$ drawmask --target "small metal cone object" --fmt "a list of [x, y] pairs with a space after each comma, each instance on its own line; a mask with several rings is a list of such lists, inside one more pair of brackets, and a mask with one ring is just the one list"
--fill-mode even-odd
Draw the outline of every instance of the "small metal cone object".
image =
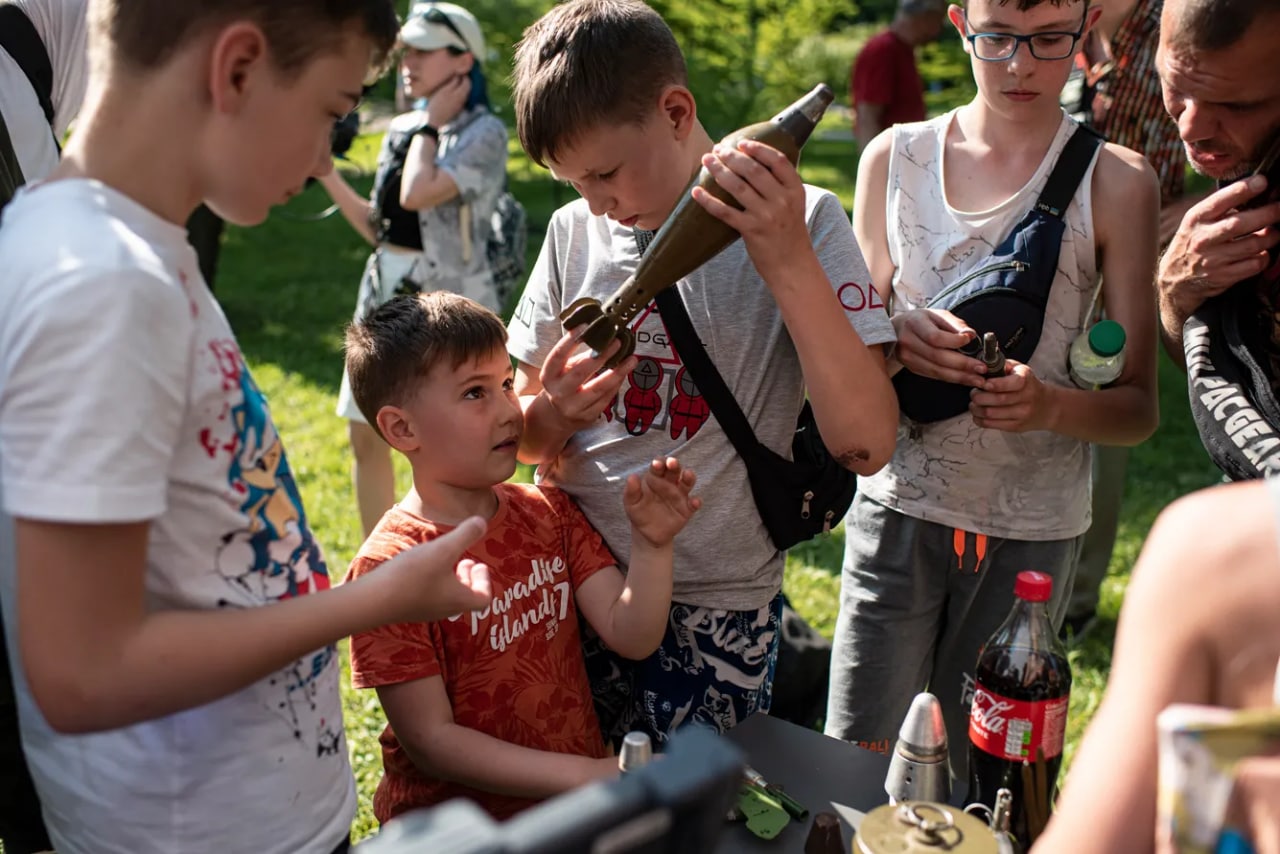
[[892, 802], [923, 801], [946, 803], [950, 796], [951, 777], [946, 730], [939, 700], [933, 695], [924, 691], [914, 698], [902, 725], [885, 782], [885, 790]]
[[805, 843], [804, 854], [843, 854], [848, 850], [844, 844], [842, 830], [839, 818], [834, 813], [826, 812], [818, 812], [815, 817]]
[[623, 773], [637, 770], [650, 762], [652, 755], [652, 748], [649, 736], [643, 732], [630, 732], [625, 735], [619, 756], [619, 769]]

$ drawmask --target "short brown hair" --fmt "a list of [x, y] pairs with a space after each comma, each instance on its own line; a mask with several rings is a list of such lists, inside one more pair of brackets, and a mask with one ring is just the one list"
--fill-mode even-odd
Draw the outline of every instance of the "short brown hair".
[[1259, 18], [1276, 14], [1278, 10], [1273, 0], [1183, 0], [1183, 2], [1168, 4], [1169, 14], [1162, 23], [1162, 27], [1173, 26], [1168, 35], [1168, 43], [1198, 51], [1214, 52], [1226, 49], [1238, 43]]
[[376, 416], [384, 405], [401, 406], [411, 400], [420, 381], [446, 358], [454, 369], [468, 360], [483, 357], [506, 346], [507, 332], [502, 320], [491, 310], [468, 298], [446, 291], [395, 297], [348, 327], [345, 338], [345, 362], [352, 395], [360, 411], [378, 434]]
[[[1018, 11], [1026, 11], [1046, 3], [1058, 7], [1070, 4], [1073, 0], [993, 0], [997, 5], [1004, 6], [1013, 3]], [[971, 0], [960, 0], [960, 5], [968, 7], [971, 4]], [[1086, 8], [1088, 7], [1090, 0], [1082, 0]]]
[[571, 0], [557, 5], [526, 29], [515, 51], [513, 86], [517, 131], [524, 150], [540, 166], [583, 133], [603, 124], [643, 123], [663, 88], [669, 85], [687, 85], [687, 71], [684, 58], [672, 32], [660, 15], [640, 0]]
[[187, 0], [92, 0], [90, 7], [90, 43], [96, 66], [109, 58], [97, 52], [109, 49], [111, 62], [146, 71], [161, 66], [193, 37], [207, 30], [239, 20], [251, 20], [261, 28], [269, 42], [274, 65], [287, 76], [301, 71], [317, 55], [340, 48], [350, 23], [358, 22], [373, 46], [372, 70], [380, 70], [396, 41], [399, 26], [392, 0]]

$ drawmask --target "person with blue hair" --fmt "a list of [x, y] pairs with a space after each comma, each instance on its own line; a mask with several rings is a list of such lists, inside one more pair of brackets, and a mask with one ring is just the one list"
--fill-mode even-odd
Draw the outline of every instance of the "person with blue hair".
[[[482, 62], [487, 50], [478, 19], [463, 7], [447, 2], [416, 3], [400, 29], [402, 86], [415, 108], [392, 119], [380, 151], [373, 190], [368, 200], [355, 192], [336, 169], [319, 179], [352, 227], [376, 248], [366, 264], [355, 309], [356, 323], [397, 294], [444, 289], [461, 294], [501, 314], [503, 308], [486, 253], [493, 213], [506, 182], [507, 130], [491, 110]], [[396, 500], [390, 449], [364, 419], [353, 399], [345, 373], [336, 412], [349, 421], [349, 435], [353, 452], [353, 480], [365, 536]]]

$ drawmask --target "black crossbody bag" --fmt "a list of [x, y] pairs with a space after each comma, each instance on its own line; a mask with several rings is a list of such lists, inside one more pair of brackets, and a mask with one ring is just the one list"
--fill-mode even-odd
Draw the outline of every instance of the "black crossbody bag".
[[[809, 402], [805, 401], [797, 421], [790, 461], [759, 442], [747, 419], [699, 339], [677, 288], [671, 287], [660, 292], [654, 298], [671, 341], [723, 431], [746, 466], [751, 491], [759, 513], [776, 548], [780, 551], [829, 531], [844, 517], [856, 493], [856, 474], [844, 468], [825, 448]], [[642, 254], [648, 241], [637, 231], [636, 238]]]

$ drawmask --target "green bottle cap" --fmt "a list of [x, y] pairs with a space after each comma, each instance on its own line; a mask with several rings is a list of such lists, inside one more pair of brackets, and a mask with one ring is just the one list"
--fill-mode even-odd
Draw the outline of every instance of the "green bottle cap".
[[1109, 358], [1119, 353], [1124, 347], [1126, 340], [1126, 335], [1122, 326], [1114, 320], [1102, 320], [1095, 324], [1091, 329], [1088, 336], [1089, 347], [1099, 356]]

